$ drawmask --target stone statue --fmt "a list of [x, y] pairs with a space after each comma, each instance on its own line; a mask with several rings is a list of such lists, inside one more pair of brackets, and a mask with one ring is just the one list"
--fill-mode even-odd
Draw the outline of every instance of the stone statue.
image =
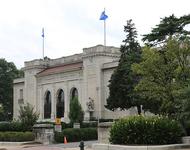
[[86, 104], [89, 112], [90, 111], [94, 111], [94, 100], [93, 99], [89, 97], [89, 100]]

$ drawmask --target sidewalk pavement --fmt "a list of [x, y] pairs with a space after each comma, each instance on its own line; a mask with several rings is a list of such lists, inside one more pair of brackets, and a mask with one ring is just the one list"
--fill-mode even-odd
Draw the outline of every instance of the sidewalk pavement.
[[[24, 145], [26, 146], [2, 146], [1, 145], [0, 150], [80, 150], [79, 146], [78, 148], [63, 148], [50, 146], [46, 145], [47, 146], [43, 145], [26, 145], [28, 146]], [[86, 148], [85, 146], [85, 150], [93, 150], [90, 148]]]
[[[72, 143], [64, 144], [63, 143], [57, 144], [45, 145], [37, 143], [33, 144], [30, 143], [22, 145], [0, 145], [0, 150], [80, 150], [79, 145], [80, 142], [70, 142]], [[92, 148], [91, 148], [93, 143], [97, 143], [97, 141], [85, 141], [85, 146], [84, 150], [92, 150]]]
[[[11, 143], [7, 142], [0, 142], [0, 150], [80, 150], [79, 146], [80, 142], [69, 142], [66, 144], [61, 143], [46, 145], [41, 144], [38, 142], [31, 141], [29, 142], [9, 142]], [[97, 143], [99, 142], [96, 140], [93, 141], [84, 141], [85, 148], [83, 149], [86, 150], [92, 150], [92, 144]]]

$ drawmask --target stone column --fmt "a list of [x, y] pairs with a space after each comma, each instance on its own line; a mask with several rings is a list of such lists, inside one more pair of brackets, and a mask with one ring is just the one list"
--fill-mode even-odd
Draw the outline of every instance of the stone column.
[[45, 98], [44, 97], [45, 93], [43, 89], [43, 87], [41, 87], [40, 94], [40, 119], [43, 120], [44, 118], [44, 100]]
[[55, 110], [56, 96], [55, 85], [53, 85], [52, 94], [51, 107], [51, 111], [52, 109], [51, 114], [51, 120], [55, 120]]
[[69, 107], [70, 97], [70, 93], [68, 85], [68, 83], [66, 80], [65, 86], [66, 84], [65, 88], [66, 87], [64, 92], [65, 96], [65, 108], [64, 117], [63, 121], [65, 122], [69, 122], [69, 116], [68, 118], [69, 111]]
[[38, 100], [37, 105], [37, 109], [40, 115], [39, 118], [39, 120], [42, 120], [43, 118], [43, 106], [42, 108], [43, 104], [43, 95], [42, 90], [43, 92], [42, 87], [43, 86], [39, 86], [38, 91], [38, 97], [37, 102]]

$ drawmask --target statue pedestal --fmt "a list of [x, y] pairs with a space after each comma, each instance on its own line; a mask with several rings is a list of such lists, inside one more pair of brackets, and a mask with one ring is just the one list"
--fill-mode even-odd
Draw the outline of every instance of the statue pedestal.
[[103, 123], [99, 123], [98, 126], [98, 142], [101, 143], [109, 143], [110, 130], [113, 123], [114, 122], [101, 122]]
[[190, 144], [190, 136], [184, 136], [186, 137], [182, 137], [182, 142], [185, 144]]
[[80, 126], [80, 123], [74, 123], [73, 126], [73, 128], [78, 128], [79, 130]]
[[44, 144], [49, 144], [53, 143], [54, 139], [54, 128], [53, 124], [35, 124], [33, 127], [33, 131], [35, 134], [35, 141], [40, 142]]
[[93, 114], [94, 110], [87, 110], [85, 114], [84, 119], [86, 121], [91, 121], [93, 117]]

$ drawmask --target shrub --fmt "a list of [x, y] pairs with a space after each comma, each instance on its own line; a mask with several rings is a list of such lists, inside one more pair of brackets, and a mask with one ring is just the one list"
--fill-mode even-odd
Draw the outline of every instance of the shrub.
[[61, 132], [55, 132], [55, 138], [54, 136], [55, 141], [59, 143], [63, 143], [64, 135], [67, 139], [67, 141], [71, 142], [75, 142], [83, 140], [83, 141], [90, 140], [96, 140], [97, 138], [97, 129], [95, 128], [83, 128], [79, 129], [67, 128], [69, 129], [65, 129]]
[[181, 137], [182, 137], [184, 133], [181, 126], [180, 125], [177, 121], [168, 119], [169, 118], [163, 117], [158, 117], [156, 116], [152, 117], [134, 116], [126, 118], [122, 119], [118, 120], [120, 121], [115, 122], [111, 128], [110, 135], [110, 143], [115, 144], [124, 144], [122, 145], [131, 144], [150, 144], [154, 145], [159, 144], [169, 144], [180, 143], [181, 141]]
[[0, 125], [0, 131], [23, 131], [24, 130], [22, 124], [19, 122], [1, 122]]
[[34, 112], [34, 107], [28, 103], [24, 106], [20, 106], [19, 115], [19, 120], [20, 120], [22, 124], [24, 129], [26, 129], [26, 131], [32, 131], [32, 128], [33, 126], [37, 121], [39, 117], [39, 114], [36, 112]]
[[35, 135], [31, 132], [0, 132], [0, 141], [15, 142], [31, 141], [33, 141], [35, 139]]

